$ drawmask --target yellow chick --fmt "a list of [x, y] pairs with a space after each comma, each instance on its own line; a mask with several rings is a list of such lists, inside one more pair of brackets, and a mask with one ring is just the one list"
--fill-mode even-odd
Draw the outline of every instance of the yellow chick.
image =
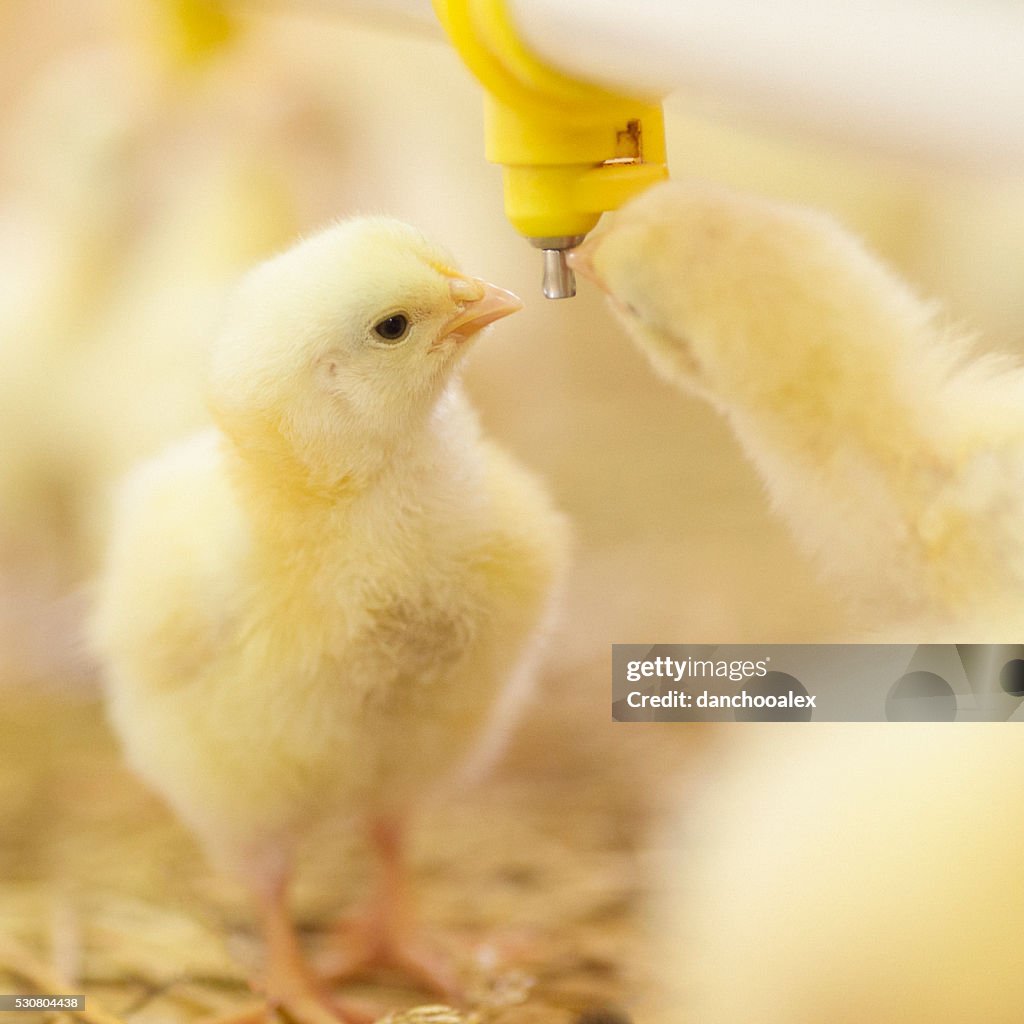
[[622, 322], [659, 372], [682, 388], [707, 399], [725, 416], [799, 543], [847, 593], [852, 605], [862, 602], [877, 620], [978, 625], [978, 640], [1024, 622], [1020, 601], [1024, 573], [1024, 374], [993, 359], [968, 359], [965, 342], [937, 321], [933, 310], [827, 215], [698, 183], [670, 182], [653, 188], [620, 211], [610, 229], [583, 244], [572, 261], [601, 285]]
[[745, 730], [695, 804], [688, 797], [665, 836], [665, 861], [652, 918], [675, 1020], [689, 1024], [979, 1024], [1017, 1024], [1024, 1004], [1024, 977], [1011, 954], [1024, 931], [1024, 898], [1019, 881], [1018, 853], [1024, 829], [1019, 789], [1024, 753], [1016, 724], [913, 725], [817, 724]]
[[121, 493], [92, 633], [108, 670], [110, 714], [132, 764], [200, 837], [213, 860], [248, 885], [261, 912], [268, 952], [263, 988], [270, 1004], [307, 1023], [336, 1019], [300, 949], [285, 901], [296, 845], [313, 822], [343, 815], [369, 822], [384, 865], [385, 886], [348, 970], [396, 964], [443, 990], [453, 979], [403, 932], [398, 895], [400, 824], [423, 793], [467, 752], [494, 708], [508, 709], [508, 690], [541, 634], [564, 563], [567, 527], [536, 480], [483, 437], [455, 376], [469, 339], [486, 325], [521, 308], [516, 296], [454, 270], [450, 257], [404, 223], [369, 217], [339, 223], [252, 270], [241, 285], [212, 358], [209, 397], [216, 428], [179, 444], [133, 472]]

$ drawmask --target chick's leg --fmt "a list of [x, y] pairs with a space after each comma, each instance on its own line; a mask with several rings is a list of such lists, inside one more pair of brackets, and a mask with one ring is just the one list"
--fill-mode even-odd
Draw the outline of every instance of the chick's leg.
[[338, 927], [333, 946], [320, 963], [324, 977], [337, 981], [365, 975], [378, 970], [396, 969], [429, 991], [450, 999], [458, 998], [460, 987], [448, 959], [419, 940], [412, 925], [407, 872], [403, 855], [403, 829], [395, 818], [381, 818], [374, 821], [371, 831], [372, 842], [380, 865], [380, 876], [376, 892], [361, 916], [355, 921], [344, 921]]
[[258, 872], [248, 880], [262, 919], [261, 924], [266, 946], [264, 974], [261, 981], [253, 986], [264, 995], [264, 1001], [208, 1019], [204, 1024], [264, 1024], [272, 1011], [280, 1011], [286, 1018], [299, 1024], [365, 1024], [375, 1017], [357, 1009], [334, 1004], [319, 989], [314, 975], [303, 956], [296, 931], [287, 906], [287, 873], [282, 871], [272, 873]]
[[307, 1024], [335, 1024], [344, 1017], [317, 989], [315, 980], [303, 957], [296, 932], [286, 904], [286, 890], [284, 884], [278, 883], [270, 891], [260, 894], [260, 907], [266, 944], [266, 966], [262, 985], [268, 1006], [284, 1011], [287, 1016]]

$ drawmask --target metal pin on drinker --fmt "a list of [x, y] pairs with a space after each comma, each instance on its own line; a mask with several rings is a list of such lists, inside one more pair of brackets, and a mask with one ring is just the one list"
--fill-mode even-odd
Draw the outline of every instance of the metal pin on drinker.
[[529, 239], [532, 245], [543, 250], [543, 294], [550, 299], [559, 299], [573, 297], [576, 293], [575, 274], [566, 261], [566, 252], [583, 242], [584, 235], [537, 238]]

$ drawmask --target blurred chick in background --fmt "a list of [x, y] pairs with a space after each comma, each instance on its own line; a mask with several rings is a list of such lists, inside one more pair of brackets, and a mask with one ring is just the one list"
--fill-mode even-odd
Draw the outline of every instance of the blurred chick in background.
[[[48, 663], [68, 672], [70, 659], [54, 655], [68, 649], [66, 621], [46, 604], [66, 581], [67, 555], [78, 526], [82, 436], [68, 431], [69, 410], [74, 409], [73, 368], [117, 285], [115, 253], [129, 238], [131, 169], [124, 157], [145, 104], [139, 90], [125, 91], [113, 60], [94, 52], [60, 61], [20, 102], [7, 120], [3, 164], [12, 186], [0, 206], [0, 262], [4, 267], [0, 289], [0, 356], [6, 369], [0, 381], [0, 434], [5, 444], [0, 473], [0, 667], [6, 675], [14, 661], [21, 668]], [[81, 116], [83, 93], [88, 96], [89, 116]], [[53, 153], [53, 136], [61, 139], [61, 153]]]
[[674, 1020], [696, 1024], [823, 1024], [978, 1024], [1017, 1024], [1024, 1004], [1024, 978], [1012, 954], [1024, 929], [1024, 894], [1019, 882], [1018, 852], [1024, 828], [1018, 783], [1024, 770], [1024, 748], [1015, 725], [818, 724], [812, 727], [779, 725], [744, 734], [695, 802], [691, 790], [666, 834], [660, 901], [652, 908]]
[[432, 962], [405, 932], [398, 884], [400, 824], [419, 799], [468, 749], [495, 708], [508, 716], [565, 560], [566, 526], [534, 479], [482, 437], [454, 374], [469, 339], [483, 326], [520, 308], [514, 295], [453, 270], [450, 257], [400, 222], [359, 218], [334, 226], [257, 268], [244, 280], [214, 354], [210, 394], [216, 429], [184, 442], [135, 471], [121, 496], [95, 624], [96, 644], [108, 666], [110, 712], [133, 764], [200, 836], [213, 860], [245, 882], [261, 911], [267, 943], [266, 999], [303, 1022], [334, 1019], [303, 958], [289, 915], [286, 892], [298, 841], [323, 816], [347, 816], [371, 823], [384, 864], [384, 886], [364, 930], [335, 966], [345, 975], [379, 964], [398, 965], [443, 991], [455, 987], [449, 971]]
[[[259, 36], [228, 19], [218, 3], [95, 4], [87, 17], [120, 14], [129, 31], [75, 48], [43, 65], [19, 95], [5, 124], [4, 167], [11, 185], [0, 209], [0, 256], [7, 268], [0, 291], [0, 352], [9, 371], [0, 383], [0, 427], [7, 449], [0, 467], [0, 652], [0, 676], [74, 679], [82, 675], [79, 654], [68, 641], [80, 601], [58, 599], [96, 569], [112, 483], [141, 457], [208, 421], [194, 386], [208, 336], [220, 319], [224, 290], [247, 266], [286, 242], [303, 224], [322, 219], [326, 209], [305, 199], [329, 168], [336, 175], [343, 151], [325, 116], [318, 86], [264, 59]], [[249, 61], [260, 63], [260, 77], [249, 75]], [[305, 136], [314, 124], [321, 125], [314, 142]]]
[[933, 310], [831, 219], [813, 211], [695, 183], [670, 182], [652, 189], [623, 209], [609, 229], [577, 250], [575, 263], [607, 292], [614, 310], [658, 371], [682, 388], [707, 399], [724, 415], [801, 546], [864, 616], [865, 628], [879, 629], [894, 621], [960, 629], [956, 639], [1005, 640], [1005, 631], [1024, 624], [1024, 373], [994, 358], [970, 359], [965, 339], [939, 323]]

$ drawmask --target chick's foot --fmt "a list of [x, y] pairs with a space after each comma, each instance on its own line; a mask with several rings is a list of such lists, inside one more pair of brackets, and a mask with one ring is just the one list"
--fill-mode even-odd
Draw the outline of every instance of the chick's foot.
[[284, 1020], [294, 1024], [371, 1024], [382, 1015], [383, 1010], [354, 1002], [333, 1000], [319, 988], [304, 964], [280, 960], [269, 963], [262, 982], [253, 985], [264, 997], [228, 1012], [204, 1019], [198, 1024], [264, 1024], [277, 1020]]
[[257, 1001], [231, 1011], [198, 1020], [195, 1024], [272, 1024], [285, 1020], [291, 1024], [370, 1024], [381, 1017], [385, 1011], [348, 1003], [327, 1005], [319, 1004], [316, 998], [311, 1003], [301, 998], [296, 1000]]
[[332, 1003], [325, 993], [321, 992], [303, 964], [285, 962], [269, 963], [263, 986], [267, 1008], [279, 1011], [285, 1018], [298, 1024], [337, 1024], [340, 1020], [347, 1024], [364, 1024], [369, 1018], [348, 1010], [343, 1005]]
[[266, 945], [265, 962], [262, 978], [252, 986], [262, 996], [262, 1000], [207, 1020], [202, 1024], [256, 1024], [275, 1019], [275, 1015], [293, 1024], [369, 1024], [381, 1015], [355, 1003], [333, 1001], [323, 989], [303, 954], [287, 904], [287, 871], [279, 869], [271, 872], [254, 871], [248, 880], [262, 913], [262, 927]]
[[454, 1001], [460, 1001], [463, 993], [457, 973], [449, 957], [417, 936], [398, 934], [380, 930], [374, 922], [364, 922], [358, 925], [351, 921], [347, 926], [340, 927], [327, 947], [315, 962], [317, 971], [323, 980], [334, 983], [372, 976], [382, 972], [394, 971], [399, 972], [424, 990]]
[[398, 971], [426, 990], [453, 1001], [460, 1000], [462, 987], [449, 957], [422, 940], [408, 923], [411, 916], [410, 901], [407, 892], [407, 873], [404, 862], [401, 823], [392, 818], [381, 818], [372, 823], [371, 841], [381, 868], [381, 874], [376, 893], [362, 915], [342, 921], [336, 926], [333, 939], [317, 965], [322, 978], [334, 982], [348, 980], [390, 970]]

